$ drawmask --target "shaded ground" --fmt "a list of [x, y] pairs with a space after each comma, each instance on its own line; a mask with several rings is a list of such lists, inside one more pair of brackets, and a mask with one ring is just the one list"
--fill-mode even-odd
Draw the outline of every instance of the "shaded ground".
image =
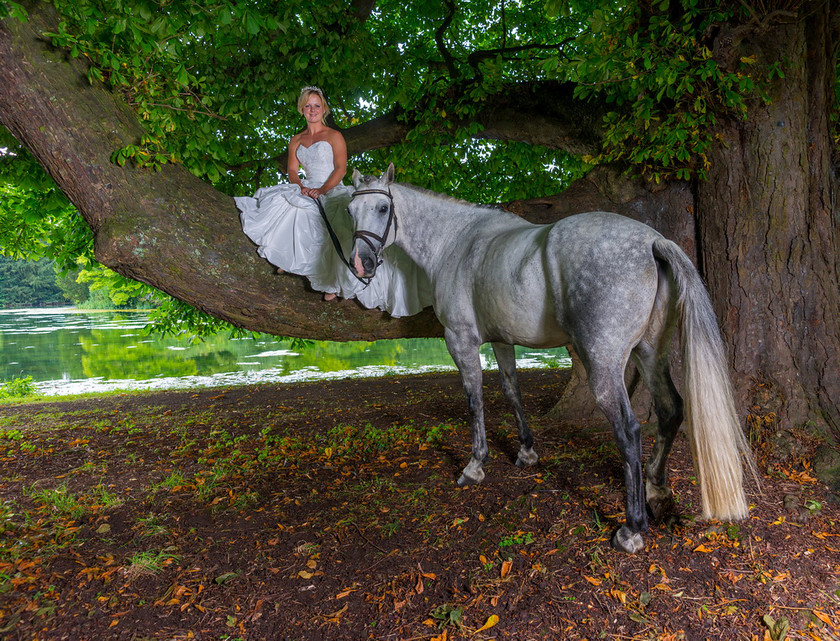
[[553, 371], [522, 374], [524, 402], [536, 433], [540, 464], [524, 471], [511, 464], [517, 449], [514, 424], [494, 378], [488, 378], [488, 427], [492, 456], [483, 485], [462, 490], [453, 484], [470, 451], [464, 400], [454, 374], [135, 395], [0, 407], [0, 639], [517, 639], [840, 639], [840, 508], [800, 461], [760, 462], [766, 474], [763, 496], [752, 496], [751, 518], [736, 525], [693, 520], [698, 500], [686, 439], [679, 437], [672, 460], [672, 478], [682, 519], [652, 525], [644, 552], [632, 557], [610, 550], [609, 535], [622, 517], [624, 494], [617, 452], [607, 429], [577, 430], [545, 417], [566, 381]]

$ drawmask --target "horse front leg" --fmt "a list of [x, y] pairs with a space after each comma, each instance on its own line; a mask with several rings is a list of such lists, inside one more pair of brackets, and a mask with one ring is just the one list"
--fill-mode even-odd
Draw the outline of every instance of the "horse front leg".
[[515, 350], [513, 345], [502, 343], [492, 343], [493, 348], [501, 375], [503, 391], [513, 408], [520, 442], [520, 448], [515, 464], [520, 467], [530, 466], [536, 464], [539, 458], [533, 447], [533, 437], [522, 408], [521, 397], [516, 368]]
[[460, 373], [470, 415], [472, 432], [472, 452], [470, 460], [457, 482], [460, 487], [480, 483], [484, 477], [483, 465], [488, 453], [484, 422], [482, 375], [479, 352], [480, 342], [475, 338], [447, 330], [445, 336], [447, 347]]

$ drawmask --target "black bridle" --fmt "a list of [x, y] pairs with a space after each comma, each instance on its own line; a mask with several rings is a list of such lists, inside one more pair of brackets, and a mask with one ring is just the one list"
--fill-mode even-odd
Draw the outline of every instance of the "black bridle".
[[[351, 200], [358, 195], [374, 193], [382, 194], [388, 197], [390, 202], [388, 219], [385, 230], [382, 236], [366, 230], [357, 230], [353, 236], [354, 240], [358, 238], [366, 243], [373, 251], [377, 267], [383, 263], [381, 255], [392, 225], [396, 234], [397, 222], [394, 212], [393, 199], [390, 191], [375, 189], [356, 190], [351, 196]], [[325, 224], [333, 244], [342, 262], [350, 271], [357, 280], [368, 286], [372, 279], [358, 276], [353, 265], [347, 260], [342, 249], [341, 244], [330, 223], [322, 204], [317, 198], [313, 198]], [[378, 249], [372, 241], [379, 243]]]
[[[359, 239], [365, 242], [373, 252], [377, 263], [377, 267], [382, 264], [381, 254], [393, 224], [395, 235], [397, 230], [397, 221], [395, 217], [394, 208], [393, 197], [389, 190], [375, 189], [362, 189], [354, 192], [351, 197], [351, 202], [357, 195], [372, 194], [381, 194], [387, 196], [389, 200], [389, 207], [388, 218], [384, 232], [382, 236], [376, 234], [367, 230], [358, 230], [353, 234], [353, 239]], [[378, 249], [372, 241], [376, 241], [379, 244]]]

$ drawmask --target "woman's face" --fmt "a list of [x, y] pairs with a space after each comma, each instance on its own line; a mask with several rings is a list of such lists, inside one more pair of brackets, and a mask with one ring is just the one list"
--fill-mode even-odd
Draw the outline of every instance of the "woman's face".
[[307, 122], [315, 123], [316, 122], [321, 123], [324, 115], [324, 110], [322, 101], [320, 97], [317, 93], [310, 93], [303, 107], [303, 114]]

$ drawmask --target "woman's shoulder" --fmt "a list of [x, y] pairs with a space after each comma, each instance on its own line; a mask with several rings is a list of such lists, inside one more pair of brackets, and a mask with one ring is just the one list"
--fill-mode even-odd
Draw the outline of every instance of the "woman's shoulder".
[[305, 130], [295, 134], [290, 138], [289, 145], [290, 149], [297, 147], [301, 142], [302, 139], [307, 132]]
[[342, 150], [346, 149], [346, 143], [342, 133], [336, 129], [329, 128], [327, 134], [323, 139], [329, 143], [333, 148], [335, 150]]

